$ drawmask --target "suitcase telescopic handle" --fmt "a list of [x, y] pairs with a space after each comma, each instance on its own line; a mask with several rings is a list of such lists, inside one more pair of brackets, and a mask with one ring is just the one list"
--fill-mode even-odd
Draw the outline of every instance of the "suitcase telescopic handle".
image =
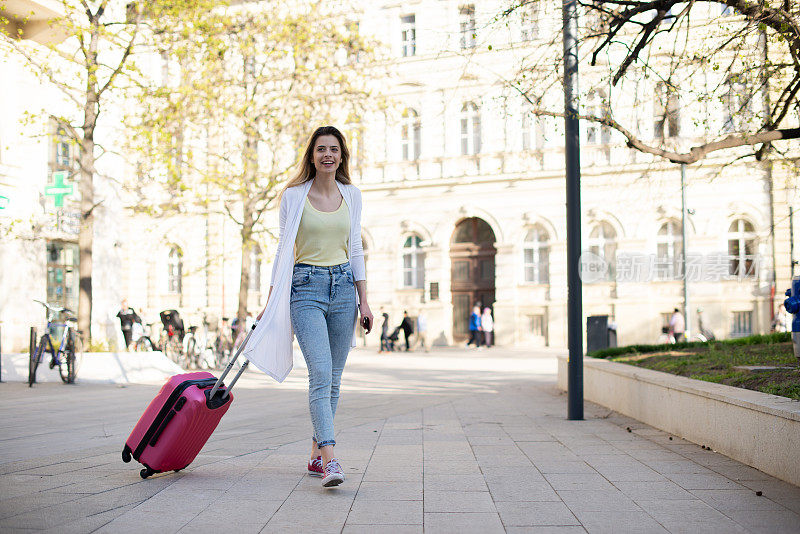
[[[239, 356], [246, 346], [248, 341], [258, 322], [256, 320], [244, 340], [240, 345], [223, 372], [213, 387], [209, 395], [212, 400], [214, 396], [222, 384], [225, 378], [231, 370]], [[245, 361], [229, 385], [223, 393], [222, 398], [226, 399], [234, 385], [246, 369], [249, 364], [249, 360], [245, 360]]]

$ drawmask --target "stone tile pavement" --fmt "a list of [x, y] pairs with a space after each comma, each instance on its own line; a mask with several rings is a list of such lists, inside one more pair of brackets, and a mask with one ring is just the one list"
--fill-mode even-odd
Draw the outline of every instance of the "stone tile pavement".
[[234, 404], [196, 461], [184, 471], [140, 480], [137, 466], [120, 461], [124, 439], [159, 386], [145, 385], [126, 386], [41, 384], [29, 389], [20, 383], [0, 384], [0, 532], [109, 533], [301, 532], [381, 533], [498, 532], [566, 533], [592, 532], [800, 533], [800, 489], [713, 452], [587, 402], [585, 421], [566, 421], [566, 397], [555, 389], [555, 360], [553, 351], [439, 349], [429, 354], [395, 354], [385, 357], [357, 348], [348, 361], [337, 422], [337, 452], [348, 478], [338, 489], [326, 490], [305, 474], [310, 434], [304, 369], [299, 368], [280, 386], [257, 372], [247, 373], [238, 386]]

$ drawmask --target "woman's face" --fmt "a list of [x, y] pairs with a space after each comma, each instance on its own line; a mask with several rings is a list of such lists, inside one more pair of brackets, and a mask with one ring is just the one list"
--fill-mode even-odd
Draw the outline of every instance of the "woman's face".
[[317, 173], [332, 173], [337, 169], [341, 161], [341, 150], [338, 139], [332, 135], [324, 135], [318, 137], [314, 143], [313, 154], [313, 162]]

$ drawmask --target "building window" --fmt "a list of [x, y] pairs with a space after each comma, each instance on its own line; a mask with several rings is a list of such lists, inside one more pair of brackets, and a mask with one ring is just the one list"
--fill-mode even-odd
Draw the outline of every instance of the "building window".
[[752, 311], [738, 311], [733, 313], [732, 318], [731, 337], [740, 337], [747, 336], [752, 334]]
[[616, 252], [617, 246], [616, 233], [611, 225], [606, 222], [602, 222], [596, 226], [592, 230], [589, 237], [589, 248], [590, 252], [604, 261], [608, 267], [606, 277], [607, 282], [613, 280], [615, 276]]
[[[599, 123], [586, 120], [586, 143], [591, 145], [599, 143]], [[588, 114], [595, 117], [599, 116], [600, 112], [600, 108], [597, 95], [598, 94], [593, 91], [587, 95], [587, 100], [585, 108]]]
[[66, 168], [67, 171], [71, 165], [70, 146], [69, 139], [67, 139], [63, 128], [59, 126], [55, 144], [55, 166], [59, 168]]
[[261, 263], [262, 253], [260, 248], [258, 245], [254, 245], [249, 249], [250, 259], [250, 270], [248, 288], [249, 292], [259, 293], [261, 290]]
[[[605, 119], [610, 117], [610, 106], [603, 90], [598, 92], [592, 91], [587, 96], [586, 113], [594, 117]], [[610, 127], [599, 122], [591, 121], [586, 121], [586, 143], [593, 145], [599, 144], [606, 146], [610, 144], [611, 135], [611, 131]]]
[[746, 130], [748, 120], [750, 119], [752, 98], [748, 91], [746, 81], [742, 75], [731, 75], [726, 80], [725, 86], [726, 90], [723, 101], [724, 110], [723, 123], [723, 131], [727, 133]]
[[756, 276], [756, 255], [757, 237], [755, 233], [753, 225], [748, 221], [743, 219], [736, 219], [730, 226], [728, 232], [729, 275], [733, 277], [744, 278], [752, 278]]
[[78, 307], [79, 281], [79, 249], [77, 243], [72, 243], [60, 241], [48, 241], [46, 246], [47, 256], [47, 301], [51, 304], [65, 307], [75, 311]]
[[673, 85], [666, 82], [658, 82], [656, 85], [656, 91], [654, 105], [654, 138], [659, 139], [677, 137], [680, 132], [680, 107], [678, 94], [676, 89]]
[[533, 336], [540, 337], [544, 337], [546, 332], [545, 325], [544, 315], [539, 314], [535, 315], [528, 315], [529, 323], [529, 330]]
[[532, 137], [532, 119], [531, 115], [523, 110], [521, 118], [522, 147], [523, 150], [530, 150], [533, 148]]
[[[611, 119], [611, 106], [606, 94], [603, 90], [598, 92], [599, 104], [598, 116], [604, 119]], [[611, 127], [601, 123], [600, 128], [600, 145], [606, 146], [610, 144], [611, 140]]]
[[539, 26], [540, 2], [534, 2], [521, 8], [521, 41], [531, 41], [538, 37], [539, 33]]
[[177, 246], [174, 245], [170, 247], [168, 258], [168, 279], [168, 292], [174, 294], [182, 294], [182, 273], [183, 269], [182, 250]]
[[401, 135], [402, 139], [402, 150], [403, 160], [408, 161], [415, 161], [419, 159], [421, 151], [421, 122], [418, 114], [415, 110], [408, 108], [403, 112], [402, 117]]
[[416, 55], [416, 40], [415, 15], [401, 16], [401, 32], [402, 54], [403, 57], [410, 57]]
[[545, 284], [549, 283], [549, 236], [542, 226], [536, 225], [527, 232], [523, 248], [524, 256], [523, 260], [525, 277], [526, 282]]
[[430, 300], [433, 301], [438, 301], [439, 299], [439, 283], [437, 282], [431, 282], [430, 285]]
[[403, 251], [403, 286], [407, 288], [412, 288], [419, 289], [424, 287], [425, 261], [425, 254], [420, 245], [422, 240], [418, 235], [412, 235], [407, 238], [404, 244]]
[[655, 269], [657, 278], [661, 280], [671, 280], [680, 279], [683, 273], [682, 250], [682, 239], [681, 226], [679, 222], [675, 220], [671, 220], [662, 225], [657, 235], [657, 255]]
[[481, 149], [481, 123], [480, 114], [477, 106], [471, 102], [467, 102], [462, 106], [461, 115], [461, 127], [462, 155], [474, 155], [479, 153]]
[[467, 5], [459, 8], [460, 40], [461, 49], [467, 49], [474, 48], [476, 45], [475, 10], [474, 5]]
[[545, 135], [544, 118], [533, 115], [527, 106], [523, 106], [521, 117], [522, 150], [543, 150], [545, 143]]

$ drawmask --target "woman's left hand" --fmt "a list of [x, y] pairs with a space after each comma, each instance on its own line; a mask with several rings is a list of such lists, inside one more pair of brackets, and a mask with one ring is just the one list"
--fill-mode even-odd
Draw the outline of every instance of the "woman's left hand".
[[362, 326], [367, 334], [371, 331], [374, 321], [373, 315], [367, 303], [363, 303], [359, 305], [361, 317], [360, 320], [361, 327]]

